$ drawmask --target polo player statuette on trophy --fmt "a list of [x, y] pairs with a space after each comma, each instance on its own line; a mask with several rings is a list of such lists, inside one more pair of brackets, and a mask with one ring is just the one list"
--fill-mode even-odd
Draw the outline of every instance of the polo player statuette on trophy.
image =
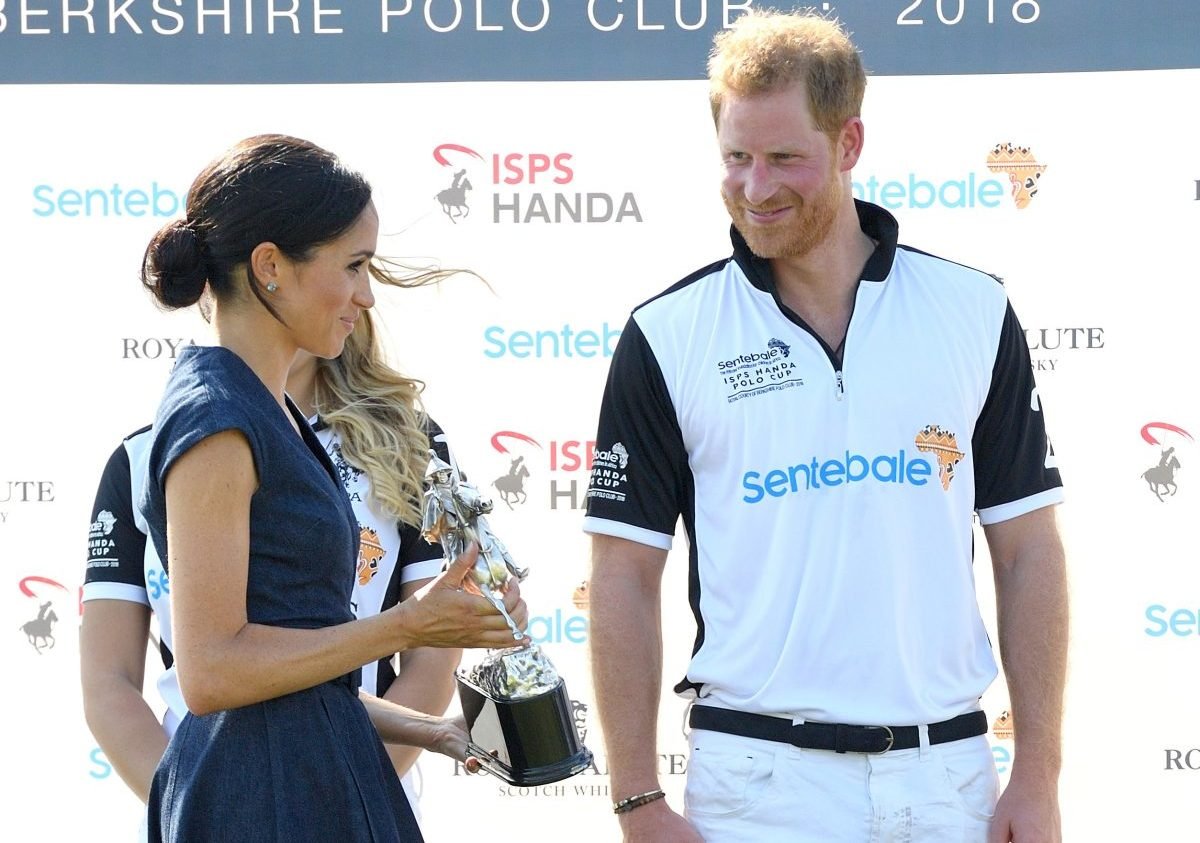
[[[468, 750], [486, 770], [517, 786], [535, 786], [565, 779], [589, 767], [593, 756], [578, 737], [564, 682], [537, 644], [490, 651], [478, 665], [457, 671], [458, 694], [470, 736]], [[503, 606], [503, 591], [511, 576], [523, 581], [529, 570], [518, 568], [504, 545], [492, 532], [485, 516], [492, 511], [492, 502], [458, 476], [458, 472], [430, 449], [423, 509], [422, 534], [429, 543], [440, 542], [447, 564], [462, 554], [473, 541], [478, 545], [478, 557], [470, 576], [481, 594], [492, 603], [505, 618], [517, 641], [524, 637]]]

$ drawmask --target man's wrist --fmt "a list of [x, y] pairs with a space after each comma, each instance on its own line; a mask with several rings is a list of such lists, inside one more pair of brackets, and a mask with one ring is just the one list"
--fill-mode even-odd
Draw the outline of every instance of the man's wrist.
[[639, 792], [613, 802], [613, 812], [619, 815], [628, 813], [636, 809], [665, 798], [665, 794], [659, 787], [650, 790]]

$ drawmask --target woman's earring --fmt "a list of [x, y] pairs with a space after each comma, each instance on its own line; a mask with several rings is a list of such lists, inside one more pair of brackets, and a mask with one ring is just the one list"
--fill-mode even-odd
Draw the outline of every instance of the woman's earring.
[[266, 285], [266, 289], [268, 293], [274, 293], [278, 288], [277, 282], [271, 281]]

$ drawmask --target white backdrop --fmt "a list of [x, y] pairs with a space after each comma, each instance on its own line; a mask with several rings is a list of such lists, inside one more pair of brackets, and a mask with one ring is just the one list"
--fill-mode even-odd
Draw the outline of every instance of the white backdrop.
[[[0, 85], [0, 112], [7, 116], [0, 181], [0, 302], [0, 564], [7, 582], [0, 605], [14, 630], [0, 640], [8, 680], [0, 707], [10, 768], [4, 839], [133, 840], [141, 806], [113, 772], [83, 723], [78, 684], [78, 604], [90, 503], [103, 461], [122, 436], [149, 421], [179, 341], [207, 342], [207, 328], [195, 314], [160, 314], [140, 288], [135, 276], [145, 244], [206, 160], [242, 136], [269, 130], [299, 135], [333, 149], [372, 180], [381, 217], [381, 252], [475, 269], [490, 285], [462, 276], [428, 291], [376, 291], [395, 363], [428, 382], [426, 400], [477, 485], [486, 486], [520, 454], [530, 469], [526, 502], [509, 507], [496, 496], [495, 528], [532, 575], [524, 588], [540, 638], [579, 702], [593, 704], [585, 649], [587, 606], [574, 593], [587, 576], [587, 542], [580, 529], [586, 453], [608, 364], [604, 348], [634, 306], [692, 270], [728, 253], [727, 220], [717, 194], [717, 160], [704, 83], [695, 81], [192, 86]], [[1194, 563], [1200, 401], [1194, 388], [1196, 241], [1200, 212], [1200, 121], [1192, 107], [1200, 70], [992, 76], [880, 76], [870, 81], [864, 113], [868, 146], [854, 178], [864, 191], [889, 182], [903, 242], [1001, 275], [1026, 329], [1069, 499], [1060, 512], [1069, 554], [1073, 616], [1062, 797], [1066, 840], [1184, 838], [1197, 827], [1191, 806], [1200, 771], [1200, 732], [1194, 724], [1200, 571]], [[530, 840], [615, 840], [602, 740], [592, 714], [585, 739], [597, 756], [596, 770], [531, 792], [459, 772], [450, 760], [426, 756], [419, 766], [428, 839], [518, 833]], [[681, 675], [694, 631], [686, 600], [683, 532], [668, 566], [665, 688]], [[1004, 174], [988, 170], [987, 153], [1002, 141], [1024, 146], [1045, 170], [1032, 203], [1018, 210]], [[551, 219], [557, 194], [603, 194], [628, 212], [620, 222], [512, 221], [544, 201]], [[660, 718], [661, 773], [677, 805], [684, 767], [683, 703], [668, 694]], [[1168, 446], [1178, 455], [1177, 493], [1160, 500], [1141, 476]], [[452, 222], [433, 198], [467, 168], [469, 216]], [[55, 647], [39, 651], [19, 629], [52, 601]], [[981, 606], [995, 640], [989, 564], [981, 534], [976, 565]], [[522, 155], [520, 183], [493, 183], [492, 157]], [[953, 204], [972, 183], [974, 207], [925, 206], [928, 182]], [[529, 180], [527, 163], [538, 154], [568, 167]], [[1002, 778], [1011, 762], [1012, 740], [1002, 732], [992, 738]], [[983, 700], [993, 720], [1009, 706], [1001, 680]]]

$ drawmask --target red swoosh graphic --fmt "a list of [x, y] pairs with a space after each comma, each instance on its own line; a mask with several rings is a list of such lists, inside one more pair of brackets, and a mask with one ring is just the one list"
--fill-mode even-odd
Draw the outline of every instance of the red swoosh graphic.
[[39, 576], [29, 576], [22, 579], [19, 584], [20, 591], [27, 597], [36, 597], [35, 592], [26, 584], [31, 583], [39, 583], [49, 585], [59, 589], [65, 592], [69, 590], [65, 586], [51, 579]]
[[1141, 430], [1141, 437], [1148, 443], [1154, 445], [1162, 444], [1149, 432], [1153, 429], [1163, 430], [1177, 433], [1185, 437], [1190, 441], [1194, 441], [1190, 433], [1180, 427], [1164, 422], [1152, 422], [1145, 425]]
[[456, 144], [442, 144], [434, 149], [433, 154], [434, 159], [442, 166], [451, 166], [450, 162], [443, 154], [444, 151], [450, 151], [467, 154], [479, 160], [483, 160], [482, 156], [470, 148]]
[[507, 438], [519, 440], [533, 445], [541, 450], [541, 445], [534, 439], [524, 434], [512, 431], [499, 431], [492, 436], [491, 443], [494, 449], [501, 453], [508, 453], [508, 449], [500, 442], [501, 438]]

